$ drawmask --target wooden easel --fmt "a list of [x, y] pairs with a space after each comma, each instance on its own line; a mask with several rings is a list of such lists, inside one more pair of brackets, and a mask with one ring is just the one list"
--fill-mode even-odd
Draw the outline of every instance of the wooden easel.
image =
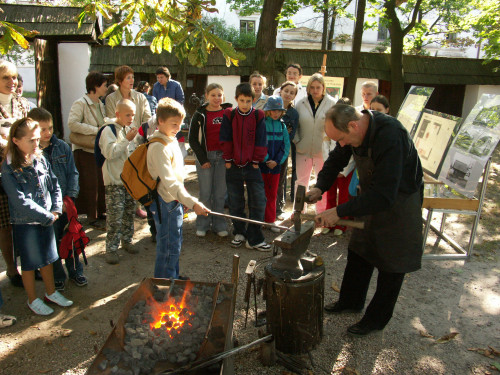
[[320, 72], [324, 77], [326, 74], [326, 68], [327, 54], [324, 54], [323, 57], [323, 61], [320, 71]]
[[[479, 197], [472, 199], [429, 197], [424, 197], [422, 208], [427, 210], [427, 216], [422, 217], [424, 223], [423, 244], [423, 250], [425, 251], [428, 234], [430, 228], [440, 238], [446, 241], [456, 252], [456, 254], [424, 254], [422, 259], [433, 260], [467, 260], [470, 256], [472, 252], [477, 228], [481, 214], [482, 206], [487, 184], [491, 161], [491, 157], [486, 164], [483, 173]], [[474, 219], [468, 245], [466, 249], [459, 245], [455, 240], [445, 233], [445, 228], [446, 216], [449, 214], [454, 214], [473, 215]], [[433, 214], [440, 211], [442, 215], [441, 223], [439, 228], [435, 227], [431, 222]], [[424, 178], [424, 184], [431, 185], [435, 187], [445, 184], [426, 175]]]

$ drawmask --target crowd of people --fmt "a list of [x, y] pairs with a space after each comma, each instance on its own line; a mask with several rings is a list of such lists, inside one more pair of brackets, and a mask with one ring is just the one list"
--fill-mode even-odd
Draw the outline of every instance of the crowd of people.
[[[181, 85], [171, 78], [167, 67], [159, 67], [156, 72], [157, 81], [152, 87], [145, 80], [134, 86], [134, 71], [126, 64], [115, 69], [113, 88], [102, 73], [90, 72], [85, 81], [87, 93], [73, 103], [68, 119], [71, 147], [54, 135], [51, 114], [43, 108], [30, 108], [28, 103], [18, 92], [18, 74], [14, 65], [3, 60], [0, 64], [0, 118], [2, 122], [2, 188], [0, 192], [0, 245], [7, 267], [7, 275], [13, 285], [26, 288], [29, 308], [37, 315], [49, 315], [54, 311], [46, 302], [68, 307], [73, 303], [61, 294], [69, 277], [78, 287], [88, 284], [78, 254], [65, 259], [67, 277], [57, 252], [67, 220], [63, 198], [75, 203], [79, 214], [87, 215], [88, 224], [106, 231], [106, 263], [119, 264], [119, 248], [132, 255], [140, 252], [133, 242], [135, 214], [148, 220], [156, 250], [154, 277], [187, 279], [179, 273], [183, 219], [186, 209], [193, 209], [197, 215], [196, 236], [205, 237], [210, 230], [222, 238], [230, 235], [227, 220], [210, 212], [223, 213], [226, 205], [231, 215], [272, 224], [285, 218], [288, 162], [290, 157], [292, 168], [290, 196], [292, 203], [297, 185], [304, 185], [308, 190], [313, 168], [319, 182], [308, 193], [316, 204], [317, 222], [323, 226], [322, 233], [343, 234], [346, 228], [337, 225], [338, 218], [358, 216], [377, 209], [377, 194], [372, 194], [372, 201], [366, 201], [366, 190], [370, 191], [366, 166], [354, 150], [358, 147], [371, 147], [373, 135], [366, 139], [366, 128], [356, 142], [346, 141], [351, 135], [351, 125], [357, 131], [371, 121], [391, 122], [368, 109], [386, 113], [390, 110], [388, 100], [379, 94], [375, 82], [365, 82], [361, 89], [363, 104], [358, 108], [351, 107], [349, 98], [336, 99], [328, 94], [324, 78], [320, 73], [313, 74], [304, 88], [300, 83], [303, 68], [292, 62], [285, 70], [286, 81], [269, 96], [265, 95], [266, 78], [257, 72], [235, 88], [235, 108], [225, 101], [224, 87], [216, 83], [209, 84], [205, 91], [205, 101], [192, 116], [189, 134], [189, 144], [195, 154], [200, 198], [192, 197], [184, 187], [184, 154], [179, 131], [185, 119], [184, 94]], [[120, 177], [125, 161], [139, 145], [148, 142], [147, 169], [151, 176], [159, 181], [157, 198], [144, 212], [127, 191]], [[329, 313], [362, 308], [371, 271], [380, 264], [367, 258], [358, 249], [368, 246], [364, 243], [356, 247], [350, 244], [348, 269], [365, 268], [365, 285], [346, 269], [340, 301], [325, 308]], [[269, 252], [272, 248], [265, 240], [261, 225], [233, 220], [230, 245]], [[356, 332], [383, 329], [393, 311], [386, 305], [383, 313], [367, 314]], [[410, 266], [388, 268], [388, 283], [401, 283], [404, 273], [414, 270], [418, 263], [413, 258]], [[34, 281], [38, 275], [44, 280], [46, 292], [43, 300], [36, 296]], [[395, 300], [400, 289], [393, 287], [392, 294], [372, 303], [379, 304]], [[11, 326], [16, 320], [12, 316], [0, 315], [0, 327]], [[418, 181], [407, 181], [407, 194], [413, 194]], [[346, 113], [349, 117], [346, 124], [337, 127], [338, 118], [344, 119]], [[391, 186], [393, 195], [399, 197], [398, 190]], [[354, 284], [363, 290], [354, 294]], [[19, 256], [22, 273], [16, 268]]]

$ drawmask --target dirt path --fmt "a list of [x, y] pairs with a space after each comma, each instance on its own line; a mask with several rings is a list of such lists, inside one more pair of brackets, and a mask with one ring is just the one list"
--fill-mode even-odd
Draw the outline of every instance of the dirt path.
[[[500, 274], [498, 220], [498, 178], [499, 168], [497, 151], [484, 218], [479, 229], [475, 254], [470, 261], [425, 261], [421, 270], [407, 276], [392, 320], [383, 332], [362, 339], [354, 339], [346, 335], [346, 328], [361, 318], [360, 313], [340, 316], [324, 315], [324, 339], [312, 353], [315, 364], [314, 374], [480, 374], [496, 373], [491, 364], [500, 362], [499, 356], [490, 358], [469, 349], [494, 347], [500, 351]], [[64, 294], [75, 301], [75, 305], [69, 309], [56, 308], [55, 314], [48, 319], [32, 315], [27, 307], [24, 290], [10, 286], [4, 271], [0, 274], [0, 284], [5, 302], [3, 312], [18, 316], [18, 324], [0, 332], [0, 374], [83, 374], [111, 330], [110, 321], [116, 321], [125, 302], [143, 278], [152, 276], [156, 249], [150, 238], [145, 220], [137, 220], [135, 240], [142, 250], [136, 255], [121, 253], [120, 265], [110, 266], [104, 260], [104, 233], [93, 229], [87, 230], [92, 241], [87, 250], [89, 265], [84, 269], [90, 284], [81, 288], [69, 283]], [[233, 250], [227, 240], [210, 233], [204, 238], [195, 237], [194, 214], [190, 213], [184, 227], [184, 240], [181, 259], [181, 273], [190, 276], [192, 280], [209, 281], [230, 280]], [[310, 249], [322, 256], [327, 267], [325, 286], [325, 302], [337, 299], [337, 293], [331, 288], [332, 284], [340, 286], [346, 257], [349, 234], [339, 238], [328, 235], [315, 234]], [[241, 274], [234, 323], [235, 336], [241, 345], [257, 339], [257, 329], [253, 327], [254, 317], [250, 311], [248, 328], [244, 328], [245, 306], [243, 295], [245, 283], [244, 270], [249, 260], [264, 257], [264, 253], [241, 248], [236, 251], [241, 257], [240, 266]], [[256, 351], [249, 351], [235, 356], [235, 373], [240, 374], [284, 374], [282, 366], [262, 367]], [[461, 223], [451, 221], [450, 227], [457, 238], [466, 237], [466, 218]], [[195, 173], [191, 171], [187, 188], [196, 195]], [[459, 332], [454, 339], [439, 344], [435, 340], [452, 332]], [[266, 240], [271, 241], [276, 235], [265, 229]], [[37, 293], [42, 296], [43, 284], [37, 281]], [[369, 297], [374, 293], [375, 280], [372, 280]], [[264, 303], [259, 299], [259, 308], [265, 308]], [[447, 246], [441, 245], [441, 250], [450, 251]], [[5, 270], [4, 264], [0, 261], [0, 270]]]

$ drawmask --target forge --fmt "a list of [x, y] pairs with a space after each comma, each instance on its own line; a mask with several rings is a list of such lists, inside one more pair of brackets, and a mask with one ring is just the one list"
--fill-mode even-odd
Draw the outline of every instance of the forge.
[[[188, 364], [214, 355], [232, 347], [232, 331], [234, 308], [235, 287], [233, 283], [215, 283], [147, 278], [143, 280], [137, 289], [125, 305], [118, 320], [109, 336], [88, 370], [87, 374], [104, 374], [133, 375], [159, 373], [169, 370], [174, 370]], [[224, 362], [191, 373], [198, 374], [224, 374]]]

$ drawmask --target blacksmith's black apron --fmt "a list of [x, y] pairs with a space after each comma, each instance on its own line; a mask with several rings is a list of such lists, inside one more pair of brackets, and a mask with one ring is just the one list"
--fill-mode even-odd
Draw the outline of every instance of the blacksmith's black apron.
[[[349, 249], [380, 270], [395, 273], [407, 273], [421, 269], [422, 247], [423, 241], [421, 211], [422, 200], [420, 189], [410, 194], [399, 192], [393, 205], [386, 210], [360, 218], [365, 222], [365, 229], [354, 229], [349, 244]], [[367, 112], [370, 116], [370, 125], [369, 143], [367, 156], [361, 156], [356, 154], [355, 148], [351, 148], [358, 172], [361, 192], [367, 191], [371, 182], [374, 169], [374, 162], [372, 158], [372, 147], [377, 125], [371, 113]]]

